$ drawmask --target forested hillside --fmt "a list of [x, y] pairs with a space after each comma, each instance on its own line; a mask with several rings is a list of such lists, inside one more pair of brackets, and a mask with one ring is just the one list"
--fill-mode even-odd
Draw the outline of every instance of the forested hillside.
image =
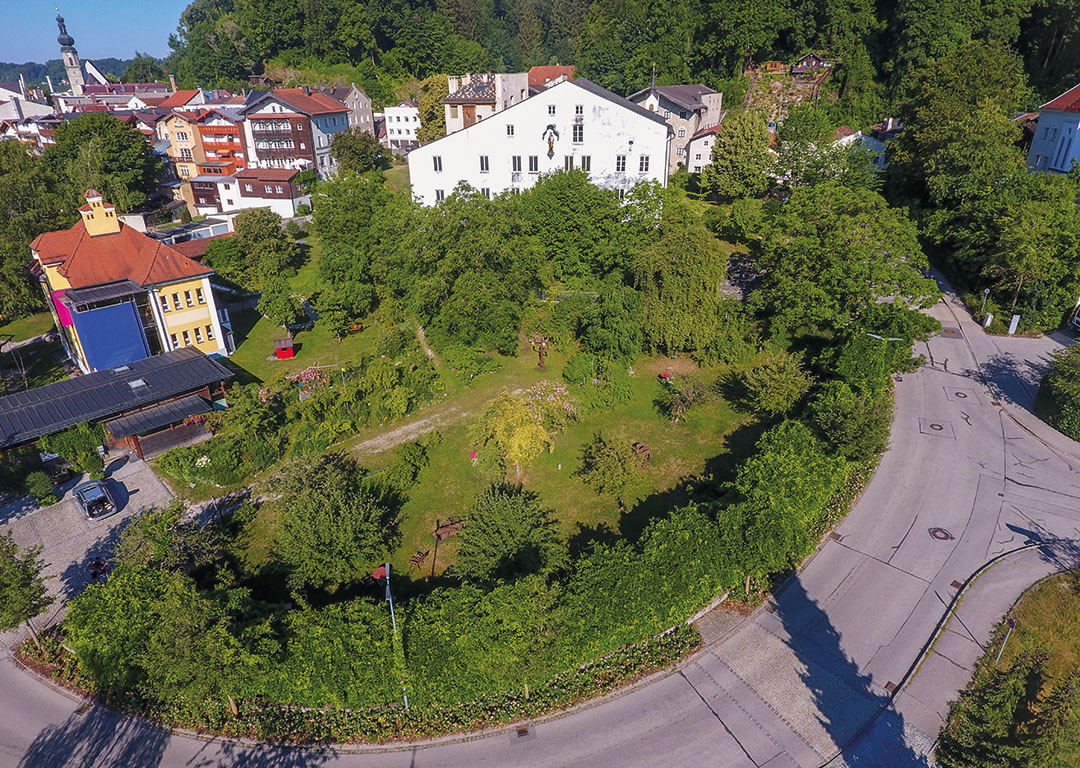
[[[49, 60], [43, 64], [35, 62], [29, 62], [21, 64], [6, 62], [0, 62], [0, 81], [18, 81], [20, 74], [24, 77], [28, 85], [37, 85], [46, 83], [46, 76], [50, 76], [57, 87], [67, 77], [61, 60], [57, 58]], [[111, 57], [92, 59], [92, 63], [105, 75], [114, 75], [119, 77], [131, 63], [133, 59], [119, 59]]]
[[270, 61], [314, 70], [350, 64], [371, 92], [384, 93], [392, 83], [439, 73], [485, 70], [513, 71], [539, 64], [576, 64], [584, 76], [623, 94], [647, 86], [653, 66], [660, 84], [700, 80], [718, 87], [741, 72], [745, 60], [787, 59], [809, 48], [827, 51], [843, 61], [837, 85], [844, 104], [863, 107], [852, 111], [864, 114], [876, 103], [884, 108], [926, 64], [972, 39], [999, 41], [1022, 57], [1036, 100], [1074, 85], [1080, 77], [1080, 5], [1074, 0], [664, 0], [418, 0], [372, 0], [365, 4], [346, 0], [194, 0], [181, 15], [170, 64], [186, 87], [235, 84]]

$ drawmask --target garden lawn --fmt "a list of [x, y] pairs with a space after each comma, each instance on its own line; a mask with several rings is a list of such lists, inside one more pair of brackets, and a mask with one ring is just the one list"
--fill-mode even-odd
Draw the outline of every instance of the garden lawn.
[[14, 372], [21, 366], [25, 368], [27, 388], [34, 388], [59, 381], [67, 377], [67, 372], [61, 362], [64, 358], [63, 348], [59, 341], [49, 343], [38, 343], [25, 346], [13, 351], [0, 353], [0, 368], [8, 369], [10, 373], [8, 379], [10, 385], [19, 390], [23, 389], [23, 379]]
[[401, 163], [400, 165], [396, 164], [384, 172], [387, 184], [392, 191], [409, 191], [411, 187], [408, 163]]
[[0, 342], [8, 341], [8, 336], [13, 337], [9, 340], [17, 342], [45, 334], [54, 329], [54, 324], [52, 316], [49, 312], [42, 312], [14, 320], [0, 326]]
[[1049, 652], [1046, 690], [1075, 670], [1080, 670], [1080, 570], [1050, 577], [1031, 588], [1022, 598], [1011, 615], [1016, 619], [1016, 626], [997, 665], [1000, 669], [1007, 669], [1022, 649], [1042, 646]]

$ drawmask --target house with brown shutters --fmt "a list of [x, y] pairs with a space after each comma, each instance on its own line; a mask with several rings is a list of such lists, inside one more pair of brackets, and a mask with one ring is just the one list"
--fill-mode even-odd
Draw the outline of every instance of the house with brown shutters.
[[268, 169], [313, 169], [322, 177], [336, 172], [336, 163], [330, 153], [330, 145], [333, 135], [348, 129], [349, 108], [329, 95], [305, 87], [278, 89], [264, 93], [239, 111], [244, 120], [244, 143], [249, 168]]

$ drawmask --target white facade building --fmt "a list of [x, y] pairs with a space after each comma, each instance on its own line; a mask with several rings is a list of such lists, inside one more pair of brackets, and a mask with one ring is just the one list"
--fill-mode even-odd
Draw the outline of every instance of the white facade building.
[[533, 186], [541, 174], [572, 168], [585, 170], [595, 185], [625, 192], [641, 181], [655, 181], [667, 186], [671, 129], [663, 118], [583, 78], [561, 83], [456, 133], [418, 148], [409, 155], [410, 178], [414, 197], [423, 205], [432, 205], [450, 195], [461, 181], [489, 196]]
[[383, 115], [385, 135], [382, 140], [383, 145], [396, 153], [407, 153], [419, 146], [418, 132], [421, 125], [417, 101], [404, 101], [395, 106], [389, 106], [384, 109]]
[[1035, 132], [1028, 156], [1028, 167], [1035, 171], [1059, 173], [1068, 173], [1075, 162], [1080, 162], [1080, 97], [1080, 84], [1041, 107]]

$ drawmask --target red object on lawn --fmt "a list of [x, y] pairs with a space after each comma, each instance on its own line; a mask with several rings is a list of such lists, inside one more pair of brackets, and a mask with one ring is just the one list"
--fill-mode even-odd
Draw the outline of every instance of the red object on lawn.
[[672, 374], [670, 371], [664, 371], [659, 374], [660, 378], [665, 379], [671, 378]]
[[372, 573], [372, 578], [376, 580], [382, 580], [386, 578], [386, 569], [383, 564], [375, 569]]
[[477, 451], [474, 450], [469, 453], [469, 458], [472, 459], [476, 459], [477, 455]]
[[294, 350], [293, 341], [290, 337], [285, 339], [279, 339], [275, 340], [275, 355], [277, 359], [294, 358]]

